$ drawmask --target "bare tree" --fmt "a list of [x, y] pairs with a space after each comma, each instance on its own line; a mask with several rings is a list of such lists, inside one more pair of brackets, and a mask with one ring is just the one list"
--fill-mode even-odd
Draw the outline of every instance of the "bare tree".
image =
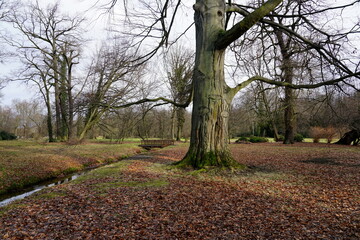
[[89, 69], [86, 82], [90, 83], [90, 88], [85, 92], [83, 94], [83, 103], [79, 103], [85, 107], [85, 116], [84, 125], [79, 134], [79, 138], [83, 139], [88, 131], [97, 123], [98, 123], [103, 114], [111, 109], [114, 105], [123, 103], [135, 98], [135, 90], [140, 80], [142, 68], [144, 67], [133, 63], [136, 56], [129, 49], [125, 42], [120, 42], [116, 39], [112, 45], [106, 44], [105, 43], [94, 57]]
[[[192, 123], [191, 140], [188, 152], [184, 158], [179, 164], [192, 166], [198, 168], [209, 166], [238, 167], [239, 163], [233, 160], [228, 149], [228, 120], [231, 101], [238, 91], [254, 81], [261, 81], [280, 86], [287, 86], [293, 88], [315, 88], [320, 86], [337, 84], [353, 77], [359, 76], [358, 68], [349, 69], [344, 62], [337, 61], [336, 56], [325, 48], [318, 42], [313, 42], [287, 26], [273, 20], [269, 14], [272, 12], [276, 13], [281, 0], [270, 0], [255, 6], [249, 11], [245, 11], [240, 5], [222, 0], [197, 0], [193, 7], [196, 30], [196, 52], [193, 79], [193, 88], [194, 96], [193, 100]], [[342, 71], [336, 79], [332, 79], [318, 83], [296, 85], [291, 83], [278, 81], [264, 76], [254, 76], [232, 88], [226, 84], [224, 73], [224, 62], [226, 50], [232, 43], [241, 37], [252, 27], [258, 23], [275, 26], [313, 49], [320, 57], [333, 60]], [[168, 23], [164, 20], [168, 17], [171, 1], [165, 1], [140, 1], [148, 5], [148, 9], [155, 10], [153, 15], [155, 20], [150, 27], [144, 29], [144, 33], [137, 36], [145, 38], [153, 36], [154, 31], [161, 31], [159, 46], [167, 44], [177, 7], [182, 1], [176, 1]], [[241, 20], [235, 20], [233, 25], [229, 28], [232, 13], [239, 13], [243, 16]], [[152, 7], [154, 3], [156, 8]]]
[[[314, 3], [313, 1], [283, 1], [283, 4], [279, 7], [277, 11], [269, 16], [269, 20], [262, 20], [263, 24], [259, 25], [257, 29], [248, 32], [246, 38], [237, 44], [241, 47], [238, 51], [238, 59], [250, 65], [252, 59], [246, 59], [244, 52], [248, 52], [249, 48], [257, 47], [256, 57], [261, 59], [269, 65], [273, 65], [273, 69], [267, 65], [268, 74], [274, 79], [287, 83], [292, 84], [296, 82], [301, 83], [312, 83], [321, 82], [332, 77], [329, 73], [335, 71], [342, 74], [352, 73], [349, 67], [357, 64], [348, 60], [352, 50], [346, 53], [349, 56], [340, 61], [342, 52], [346, 52], [344, 46], [349, 44], [349, 39], [355, 34], [359, 34], [359, 26], [354, 25], [342, 30], [338, 30], [326, 29], [326, 23], [322, 24], [322, 27], [316, 27], [315, 20], [320, 25], [321, 20], [327, 12], [338, 11], [342, 11], [354, 6], [358, 1], [355, 1], [338, 6], [332, 7], [325, 7], [321, 6], [321, 2]], [[284, 143], [293, 143], [296, 127], [295, 92], [291, 87], [284, 85], [284, 112], [285, 134]], [[238, 5], [242, 13], [246, 15], [249, 9], [253, 9], [257, 4], [252, 5]], [[338, 47], [342, 45], [342, 50]], [[348, 62], [345, 66], [343, 62]]]
[[[191, 96], [192, 90], [192, 85], [191, 85], [193, 69], [193, 55], [190, 51], [185, 49], [181, 46], [176, 46], [169, 54], [164, 63], [167, 68], [167, 81], [169, 85], [172, 98], [174, 102], [181, 104], [185, 104]], [[177, 128], [176, 135], [176, 140], [179, 141], [181, 137], [184, 124], [185, 120], [185, 108], [181, 107], [173, 106], [173, 115], [172, 119], [174, 120], [176, 115]], [[174, 124], [171, 125], [174, 127]]]
[[73, 107], [71, 73], [79, 53], [80, 34], [81, 30], [80, 26], [83, 22], [83, 18], [77, 17], [71, 17], [61, 14], [59, 8], [59, 4], [48, 5], [47, 8], [42, 8], [37, 1], [29, 5], [24, 4], [22, 8], [13, 9], [11, 13], [7, 18], [8, 22], [12, 23], [20, 37], [8, 39], [8, 43], [17, 48], [21, 60], [24, 65], [24, 69], [20, 73], [17, 80], [33, 81], [38, 86], [46, 104], [48, 112], [48, 119], [49, 141], [53, 141], [52, 124], [51, 93], [54, 92], [56, 136], [59, 140], [66, 140], [71, 132], [73, 117]]

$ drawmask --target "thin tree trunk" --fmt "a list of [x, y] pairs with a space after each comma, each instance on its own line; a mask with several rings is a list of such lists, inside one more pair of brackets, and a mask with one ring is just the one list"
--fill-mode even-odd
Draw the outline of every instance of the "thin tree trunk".
[[263, 92], [261, 92], [263, 100], [267, 114], [267, 116], [270, 120], [274, 133], [274, 137], [276, 141], [278, 141], [280, 137], [279, 136], [277, 125], [276, 126], [275, 120], [270, 108], [268, 100], [264, 91], [263, 83], [260, 83], [261, 91]]
[[173, 107], [171, 111], [171, 131], [170, 136], [171, 134], [171, 139], [174, 139], [175, 137], [175, 107]]
[[285, 106], [284, 112], [285, 132], [284, 140], [284, 144], [292, 144], [294, 143], [294, 139], [296, 127], [296, 119], [294, 107], [294, 102], [293, 89], [286, 87], [285, 88], [285, 98], [284, 102]]
[[183, 130], [183, 126], [185, 121], [185, 109], [183, 108], [177, 108], [176, 112], [177, 114], [177, 127], [176, 140], [179, 141], [181, 140]]
[[72, 94], [71, 75], [71, 74], [69, 71], [68, 78], [68, 84], [67, 88], [68, 94], [68, 138], [69, 140], [74, 139], [74, 101]]
[[53, 136], [53, 132], [52, 117], [51, 104], [50, 99], [50, 95], [48, 90], [46, 88], [45, 98], [47, 99], [45, 99], [47, 111], [47, 126], [48, 132], [49, 142], [54, 142], [55, 140]]
[[68, 140], [68, 128], [69, 130], [68, 121], [68, 98], [67, 93], [68, 95], [67, 86], [67, 68], [66, 63], [65, 61], [61, 61], [61, 72], [59, 82], [60, 86], [59, 87], [60, 92], [59, 94], [59, 98], [61, 118], [61, 140], [64, 141]]
[[[294, 144], [294, 139], [296, 128], [296, 122], [294, 98], [294, 90], [288, 87], [285, 87], [284, 111], [285, 134], [284, 139], [284, 144]], [[275, 28], [275, 33], [279, 42], [282, 58], [282, 64], [281, 68], [282, 72], [282, 76], [281, 77], [284, 82], [292, 84], [293, 82], [293, 64], [291, 60], [290, 45], [291, 39], [285, 40], [282, 32]]]

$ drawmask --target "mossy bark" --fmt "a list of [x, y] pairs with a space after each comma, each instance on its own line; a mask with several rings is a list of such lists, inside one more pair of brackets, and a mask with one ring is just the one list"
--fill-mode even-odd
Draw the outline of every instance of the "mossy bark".
[[225, 51], [216, 49], [215, 44], [218, 37], [224, 30], [224, 21], [225, 5], [223, 0], [199, 0], [194, 6], [195, 12], [196, 34], [197, 39], [196, 46], [196, 51], [195, 66], [193, 78], [194, 95], [193, 102], [192, 123], [190, 147], [188, 153], [178, 165], [188, 165], [197, 168], [202, 168], [208, 166], [231, 167], [236, 167], [241, 166], [232, 158], [228, 148], [228, 123], [229, 111], [232, 98], [228, 92], [229, 88], [224, 81], [224, 59]]
[[195, 168], [205, 168], [209, 166], [232, 168], [244, 167], [233, 159], [228, 148], [228, 122], [230, 106], [232, 100], [237, 91], [242, 88], [231, 88], [225, 83], [224, 70], [224, 60], [226, 47], [242, 35], [253, 25], [277, 6], [282, 0], [269, 0], [234, 26], [229, 30], [225, 30], [226, 5], [224, 0], [197, 0], [194, 6], [195, 13], [194, 17], [196, 28], [196, 51], [195, 64], [193, 76], [193, 106], [191, 136], [190, 147], [184, 159], [177, 164], [180, 165], [191, 166]]

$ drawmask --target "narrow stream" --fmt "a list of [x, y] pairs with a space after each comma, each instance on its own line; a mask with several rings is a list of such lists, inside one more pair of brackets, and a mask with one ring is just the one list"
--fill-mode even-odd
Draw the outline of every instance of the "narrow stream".
[[[0, 195], [0, 207], [3, 207], [7, 205], [16, 200], [24, 199], [24, 198], [33, 194], [45, 188], [54, 186], [66, 183], [76, 179], [80, 176], [85, 174], [90, 171], [96, 168], [103, 166], [104, 165], [101, 165], [94, 168], [87, 169], [73, 174], [60, 179], [55, 179], [47, 181], [42, 182], [36, 185], [34, 185], [16, 192], [4, 194], [5, 195]], [[147, 155], [143, 155], [139, 154], [141, 155], [137, 155], [127, 158], [127, 160], [132, 160], [137, 159], [135, 160], [150, 158], [152, 157]]]
[[61, 179], [57, 179], [44, 182], [37, 185], [34, 185], [28, 188], [26, 188], [18, 192], [10, 193], [2, 195], [0, 195], [0, 207], [3, 207], [7, 205], [16, 200], [22, 199], [33, 194], [34, 193], [39, 191], [45, 188], [54, 186], [69, 182], [75, 179], [89, 171], [90, 170], [85, 170], [71, 175]]

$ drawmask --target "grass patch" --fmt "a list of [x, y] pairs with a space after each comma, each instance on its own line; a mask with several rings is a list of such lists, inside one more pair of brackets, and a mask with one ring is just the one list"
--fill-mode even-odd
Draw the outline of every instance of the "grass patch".
[[86, 174], [79, 177], [73, 181], [71, 182], [74, 184], [80, 184], [84, 181], [86, 181], [90, 179], [102, 179], [107, 178], [118, 177], [122, 174], [121, 173], [122, 170], [127, 168], [131, 163], [131, 161], [122, 161], [115, 163], [99, 168], [93, 170]]
[[50, 192], [39, 194], [32, 197], [35, 199], [51, 199], [65, 196], [68, 195], [64, 192], [58, 192], [52, 191], [54, 192]]

